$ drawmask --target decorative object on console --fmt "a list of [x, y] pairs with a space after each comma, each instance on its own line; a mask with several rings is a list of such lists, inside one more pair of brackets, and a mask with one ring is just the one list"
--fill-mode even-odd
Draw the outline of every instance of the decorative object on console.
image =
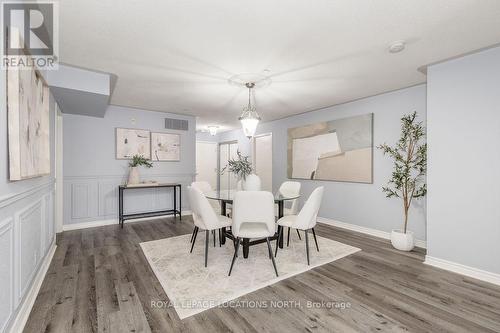
[[[14, 181], [21, 180], [50, 174], [51, 169], [50, 150], [50, 113], [49, 108], [50, 94], [49, 89], [41, 74], [33, 68], [22, 68], [20, 64], [18, 67], [7, 67], [8, 142], [9, 152], [9, 180]], [[24, 43], [18, 35], [15, 39], [20, 39], [20, 43]], [[19, 50], [21, 56], [26, 55]]]
[[146, 159], [151, 159], [151, 151], [150, 149], [151, 135], [149, 130], [136, 129], [116, 128], [116, 159], [132, 159], [133, 156], [138, 155], [142, 156]]
[[385, 155], [389, 155], [394, 161], [394, 170], [387, 186], [383, 187], [383, 191], [388, 198], [394, 197], [401, 198], [403, 202], [404, 216], [404, 225], [403, 230], [393, 230], [391, 234], [391, 243], [396, 249], [404, 251], [411, 251], [414, 246], [414, 237], [412, 232], [407, 230], [409, 209], [410, 209], [413, 199], [424, 197], [427, 191], [425, 180], [427, 156], [427, 144], [421, 142], [425, 135], [425, 129], [422, 123], [417, 121], [416, 111], [401, 118], [401, 136], [397, 143], [392, 147], [386, 144], [379, 145], [377, 148], [382, 150]]
[[133, 155], [132, 160], [129, 164], [130, 169], [129, 172], [129, 176], [128, 180], [127, 185], [132, 185], [139, 184], [140, 182], [140, 178], [138, 170], [139, 165], [140, 166], [144, 166], [148, 168], [150, 168], [154, 165], [142, 156], [140, 155]]
[[288, 178], [325, 180], [367, 183], [372, 183], [373, 127], [373, 114], [369, 114], [334, 120], [288, 129]]
[[180, 161], [180, 134], [164, 133], [151, 133], [151, 150], [153, 155], [152, 160], [157, 161]]

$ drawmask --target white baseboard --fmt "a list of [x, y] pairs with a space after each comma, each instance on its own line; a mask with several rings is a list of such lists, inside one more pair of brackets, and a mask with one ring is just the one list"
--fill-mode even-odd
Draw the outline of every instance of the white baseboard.
[[27, 321], [30, 313], [40, 289], [57, 247], [56, 245], [55, 236], [54, 240], [39, 269], [38, 272], [32, 282], [31, 287], [27, 292], [25, 297], [18, 310], [16, 315], [11, 324], [7, 332], [14, 333], [22, 332]]
[[426, 256], [424, 262], [425, 264], [453, 272], [470, 277], [487, 282], [498, 285], [500, 285], [500, 274], [498, 274], [486, 271], [468, 266], [453, 262], [429, 256]]
[[[72, 224], [67, 224], [63, 225], [63, 231], [67, 231], [74, 230], [89, 228], [118, 224], [118, 218], [115, 219], [99, 220], [80, 223]], [[150, 217], [133, 219], [124, 221], [124, 223], [138, 222], [141, 221], [157, 219], [162, 219], [167, 216], [157, 216], [155, 217]], [[190, 210], [183, 210], [181, 215], [184, 216], [192, 214]]]
[[[353, 224], [342, 222], [327, 218], [319, 217], [318, 216], [317, 221], [321, 223], [349, 230], [362, 233], [381, 238], [390, 240], [390, 232], [387, 232], [375, 229], [365, 227]], [[415, 241], [415, 247], [426, 248], [426, 241], [417, 239]]]

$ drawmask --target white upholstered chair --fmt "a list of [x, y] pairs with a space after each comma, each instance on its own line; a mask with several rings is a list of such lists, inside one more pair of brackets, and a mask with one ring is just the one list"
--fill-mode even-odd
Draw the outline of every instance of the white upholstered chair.
[[[322, 186], [315, 189], [309, 197], [298, 215], [291, 215], [285, 216], [278, 220], [278, 225], [282, 227], [287, 227], [305, 231], [306, 250], [307, 260], [308, 265], [310, 264], [309, 251], [308, 231], [312, 230], [317, 250], [318, 252], [319, 250], [318, 244], [314, 228], [317, 222], [317, 218], [323, 194], [324, 189]], [[280, 242], [281, 233], [279, 233], [277, 244]], [[276, 249], [275, 256], [277, 255], [277, 247]]]
[[[231, 219], [216, 213], [203, 193], [197, 187], [190, 186], [188, 189], [189, 198], [191, 207], [193, 220], [195, 227], [192, 237], [192, 243], [190, 253], [192, 253], [195, 243], [197, 234], [200, 229], [205, 230], [206, 235], [205, 250], [205, 267], [207, 267], [209, 237], [210, 231], [218, 230], [224, 227], [228, 227], [232, 225]], [[215, 244], [215, 233], [214, 235], [214, 246]]]
[[275, 233], [274, 198], [272, 193], [264, 191], [240, 191], [235, 194], [233, 201], [233, 218], [232, 233], [236, 240], [235, 252], [230, 266], [229, 275], [231, 275], [232, 269], [236, 259], [240, 243], [242, 238], [265, 238], [266, 240], [270, 258], [272, 261], [276, 276], [279, 276], [269, 240]]
[[[284, 196], [294, 197], [300, 195], [301, 186], [301, 182], [291, 181], [284, 181], [281, 185], [278, 191]], [[285, 201], [285, 206], [283, 212], [284, 216], [292, 215], [296, 215], [298, 211], [299, 199], [295, 199], [293, 200], [289, 200]], [[287, 246], [289, 246], [290, 234], [290, 228], [288, 228], [287, 237]], [[300, 240], [301, 238], [299, 231], [300, 230], [296, 230], [299, 238]], [[278, 216], [278, 213], [276, 209], [276, 216]]]
[[[213, 189], [209, 183], [205, 181], [196, 181], [191, 183], [191, 186], [194, 187], [198, 188], [203, 194], [206, 194], [213, 191]], [[220, 214], [221, 209], [219, 201], [215, 200], [209, 200], [210, 203], [218, 215], [219, 214]]]

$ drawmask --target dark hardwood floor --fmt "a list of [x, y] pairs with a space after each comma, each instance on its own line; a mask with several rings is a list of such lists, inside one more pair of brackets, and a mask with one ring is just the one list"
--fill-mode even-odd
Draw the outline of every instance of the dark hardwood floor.
[[[408, 254], [392, 249], [388, 241], [320, 224], [316, 228], [319, 235], [361, 248], [360, 252], [243, 296], [240, 300], [266, 301], [277, 300], [292, 301], [287, 309], [271, 307], [263, 308], [215, 308], [183, 320], [179, 319], [173, 308], [158, 308], [151, 305], [151, 301], [167, 301], [168, 298], [150, 268], [138, 244], [147, 241], [191, 233], [193, 225], [189, 217], [185, 217], [181, 222], [172, 218], [125, 224], [122, 230], [117, 225], [66, 232], [57, 237], [57, 249], [25, 328], [25, 332], [281, 332], [373, 332], [377, 331], [444, 332], [500, 332], [500, 287], [431, 267], [423, 264], [424, 252], [421, 248]], [[334, 304], [346, 306], [336, 309]], [[308, 307], [309, 302], [315, 302], [313, 307]]]

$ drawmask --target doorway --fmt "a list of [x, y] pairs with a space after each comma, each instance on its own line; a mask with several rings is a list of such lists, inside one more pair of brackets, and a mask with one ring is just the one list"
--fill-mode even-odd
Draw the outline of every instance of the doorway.
[[[237, 177], [232, 173], [227, 170], [228, 160], [237, 158], [238, 145], [238, 141], [232, 141], [230, 142], [224, 142], [219, 144], [219, 168], [218, 166], [219, 174], [219, 189], [222, 190], [237, 189]], [[223, 174], [221, 174], [221, 170], [225, 170]]]
[[260, 177], [261, 181], [261, 186], [262, 190], [273, 192], [272, 167], [273, 154], [272, 149], [272, 133], [262, 134], [264, 135], [255, 136], [253, 140], [253, 160], [255, 173]]
[[217, 188], [218, 177], [217, 176], [218, 172], [218, 168], [217, 151], [218, 146], [216, 142], [196, 141], [196, 181], [206, 181], [211, 185], [212, 189], [216, 190]]

